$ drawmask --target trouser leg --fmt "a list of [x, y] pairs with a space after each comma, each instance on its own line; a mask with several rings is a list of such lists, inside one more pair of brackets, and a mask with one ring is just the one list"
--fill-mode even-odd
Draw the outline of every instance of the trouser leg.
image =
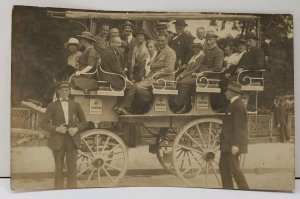
[[222, 152], [220, 156], [219, 166], [220, 176], [221, 174], [222, 187], [226, 189], [234, 189], [234, 186], [231, 172], [230, 171], [229, 161], [230, 161], [229, 155], [231, 154], [223, 152]]
[[230, 161], [229, 162], [231, 172], [236, 183], [239, 189], [248, 190], [249, 188], [248, 184], [247, 183], [246, 179], [240, 168], [239, 155], [234, 155], [230, 154], [229, 157]]
[[63, 170], [64, 162], [65, 150], [63, 146], [62, 148], [58, 150], [54, 150], [53, 153], [55, 164], [54, 181], [55, 190], [56, 189], [62, 189], [64, 188], [63, 181], [64, 181]]
[[77, 164], [76, 166], [78, 152], [77, 148], [72, 139], [71, 136], [68, 135], [65, 140], [66, 151], [67, 169], [67, 184], [68, 188], [77, 188]]
[[130, 109], [132, 105], [132, 103], [134, 99], [136, 92], [136, 87], [133, 85], [129, 86], [128, 86], [125, 91], [125, 95], [123, 100], [121, 104], [121, 107], [123, 107], [127, 109]]
[[285, 136], [284, 129], [283, 125], [282, 125], [278, 128], [279, 132], [280, 142], [282, 142], [283, 144]]
[[180, 84], [178, 86], [178, 94], [175, 99], [175, 103], [177, 108], [181, 108], [185, 103], [188, 97], [189, 99], [190, 97], [190, 88], [187, 86]]
[[137, 97], [139, 101], [143, 104], [149, 103], [149, 102], [153, 100], [153, 95], [151, 91], [152, 86], [150, 81], [148, 80], [144, 80], [144, 81], [137, 83], [137, 88], [136, 86], [137, 92]]

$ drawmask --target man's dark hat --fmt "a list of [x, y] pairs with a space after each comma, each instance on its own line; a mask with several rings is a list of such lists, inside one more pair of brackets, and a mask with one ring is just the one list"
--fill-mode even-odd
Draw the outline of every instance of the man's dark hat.
[[158, 29], [167, 29], [168, 27], [167, 23], [165, 22], [159, 22], [156, 27]]
[[188, 24], [186, 24], [185, 20], [175, 20], [177, 21], [173, 22], [173, 24], [181, 26], [188, 26]]
[[237, 44], [238, 42], [238, 45], [242, 44], [246, 44], [247, 41], [243, 38], [239, 38], [241, 39], [238, 39]]
[[121, 27], [123, 30], [125, 26], [130, 26], [134, 31], [134, 26], [130, 21], [126, 21]]
[[55, 84], [55, 88], [57, 89], [64, 88], [71, 88], [71, 86], [69, 82], [67, 81], [60, 81], [62, 82], [58, 82]]
[[87, 31], [83, 31], [81, 35], [77, 35], [78, 38], [80, 38], [88, 40], [93, 42], [97, 42], [96, 41], [93, 37], [91, 33]]
[[233, 81], [229, 83], [227, 89], [228, 90], [234, 91], [234, 92], [242, 94], [240, 93], [242, 93], [241, 89], [241, 85], [236, 82], [237, 81]]
[[257, 33], [251, 32], [247, 32], [245, 37], [247, 38], [245, 39], [253, 39], [258, 40], [258, 38], [256, 34]]
[[148, 39], [148, 36], [145, 31], [144, 29], [138, 29], [137, 31], [136, 29], [135, 36], [136, 36], [140, 34], [144, 35], [146, 39], [147, 37]]
[[208, 30], [205, 37], [208, 38], [218, 38], [218, 35], [214, 32], [216, 31], [210, 30]]

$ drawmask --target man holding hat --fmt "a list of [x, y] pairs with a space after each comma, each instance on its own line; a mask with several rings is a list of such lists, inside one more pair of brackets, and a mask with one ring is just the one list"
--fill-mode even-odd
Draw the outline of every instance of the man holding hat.
[[136, 43], [133, 50], [132, 62], [131, 71], [131, 76], [135, 82], [140, 82], [145, 75], [145, 72], [146, 74], [145, 67], [146, 59], [150, 56], [147, 48], [146, 47], [146, 42], [145, 40], [147, 37], [146, 33], [144, 29], [140, 29], [136, 31]]
[[69, 99], [70, 91], [70, 86], [68, 82], [59, 82], [56, 86], [56, 92], [58, 96], [58, 100], [51, 103], [47, 106], [46, 111], [42, 119], [41, 123], [41, 127], [45, 130], [49, 132], [50, 136], [48, 142], [48, 146], [52, 151], [54, 157], [55, 165], [55, 175], [54, 173], [55, 181], [55, 189], [60, 189], [64, 188], [64, 176], [63, 178], [64, 159], [66, 156], [67, 166], [67, 188], [76, 188], [76, 182], [77, 168], [76, 164], [78, 151], [77, 151], [80, 145], [80, 134], [83, 130], [87, 128], [88, 124], [85, 117], [84, 113], [79, 103]]
[[174, 22], [175, 26], [176, 32], [175, 36], [169, 40], [169, 45], [176, 53], [177, 60], [176, 61], [176, 66], [175, 70], [180, 66], [187, 63], [189, 60], [191, 53], [190, 45], [191, 45], [194, 38], [192, 36], [185, 33], [185, 28], [187, 25], [185, 21], [186, 20], [176, 20], [176, 22]]
[[225, 115], [223, 119], [222, 129], [220, 135], [220, 148], [221, 152], [219, 164], [219, 167], [222, 183], [223, 188], [228, 189], [234, 189], [233, 179], [234, 179], [239, 189], [243, 189], [245, 190], [249, 189], [246, 179], [240, 168], [239, 160], [239, 156], [243, 153], [247, 153], [248, 138], [247, 125], [247, 113], [245, 105], [240, 98], [241, 93], [241, 89], [240, 85], [236, 82], [230, 82], [225, 93], [226, 97], [230, 102], [226, 110]]
[[132, 64], [133, 48], [134, 48], [136, 39], [133, 36], [134, 26], [130, 21], [126, 21], [122, 26], [123, 36], [122, 40], [126, 42], [127, 46], [126, 44], [128, 50], [126, 54], [127, 62], [126, 64], [129, 68], [128, 74], [130, 80], [131, 79], [133, 78], [129, 75], [132, 74], [130, 70], [130, 66], [132, 66]]

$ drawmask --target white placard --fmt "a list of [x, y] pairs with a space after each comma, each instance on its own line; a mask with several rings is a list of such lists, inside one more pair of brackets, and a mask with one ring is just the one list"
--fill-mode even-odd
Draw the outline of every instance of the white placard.
[[208, 109], [209, 106], [208, 97], [207, 95], [203, 95], [199, 94], [201, 95], [197, 95], [197, 109]]
[[90, 99], [90, 114], [95, 114], [102, 115], [102, 99]]

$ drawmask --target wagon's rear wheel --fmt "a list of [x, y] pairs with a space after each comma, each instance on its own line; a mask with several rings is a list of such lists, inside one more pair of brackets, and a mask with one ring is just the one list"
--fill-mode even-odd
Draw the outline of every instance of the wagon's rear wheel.
[[159, 132], [156, 138], [156, 154], [159, 161], [162, 166], [166, 171], [170, 173], [175, 174], [175, 173], [172, 160], [172, 152], [173, 144], [175, 137], [179, 130], [178, 128], [160, 128]]
[[188, 186], [207, 187], [220, 187], [220, 178], [218, 170], [219, 152], [219, 136], [221, 129], [221, 120], [213, 118], [204, 118], [195, 120], [186, 124], [176, 137], [174, 141], [172, 157], [173, 157], [173, 163], [174, 169], [176, 173]]
[[80, 148], [78, 152], [77, 167], [77, 181], [79, 187], [109, 187], [117, 185], [126, 172], [128, 163], [128, 152], [126, 147], [122, 139], [113, 133], [109, 131], [100, 129], [94, 129], [81, 134], [81, 144]]

